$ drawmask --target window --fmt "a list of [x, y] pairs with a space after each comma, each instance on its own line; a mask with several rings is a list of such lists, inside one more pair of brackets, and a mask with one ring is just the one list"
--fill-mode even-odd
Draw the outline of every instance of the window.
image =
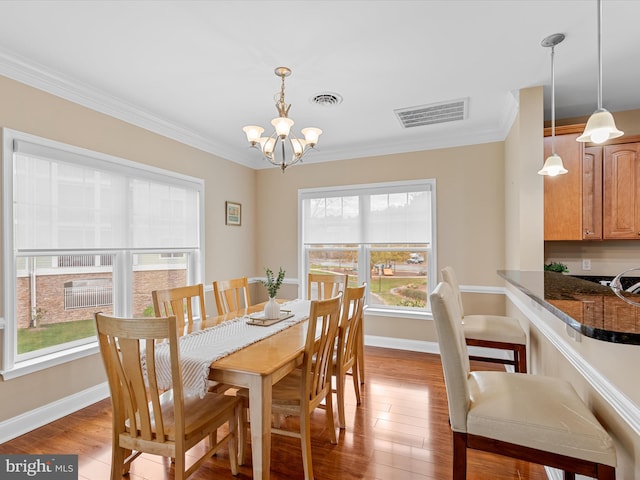
[[96, 343], [93, 313], [97, 311], [124, 316], [154, 315], [150, 291], [200, 281], [203, 237], [201, 228], [204, 184], [202, 180], [5, 129], [3, 133], [3, 289], [5, 327], [2, 364], [2, 375], [27, 363], [55, 361]]
[[367, 303], [370, 310], [417, 312], [425, 313], [429, 310], [428, 294], [436, 282], [428, 280], [436, 278], [434, 241], [435, 237], [435, 180], [416, 181], [361, 185], [323, 189], [307, 189], [299, 191], [299, 212], [302, 291], [306, 291], [307, 274], [311, 272], [348, 273], [350, 286], [368, 282]]

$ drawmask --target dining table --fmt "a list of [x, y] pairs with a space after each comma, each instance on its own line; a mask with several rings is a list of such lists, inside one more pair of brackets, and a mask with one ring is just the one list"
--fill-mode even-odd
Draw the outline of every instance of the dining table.
[[[209, 369], [209, 379], [228, 385], [247, 388], [249, 392], [249, 412], [251, 423], [251, 442], [253, 479], [270, 479], [272, 386], [289, 373], [302, 364], [307, 332], [308, 321], [304, 320], [212, 362]], [[263, 310], [264, 302], [239, 310], [204, 320], [201, 328], [206, 328], [239, 318], [249, 316]], [[252, 328], [260, 329], [264, 327], [256, 326]], [[242, 463], [244, 455], [239, 455]], [[241, 452], [244, 447], [240, 446]]]

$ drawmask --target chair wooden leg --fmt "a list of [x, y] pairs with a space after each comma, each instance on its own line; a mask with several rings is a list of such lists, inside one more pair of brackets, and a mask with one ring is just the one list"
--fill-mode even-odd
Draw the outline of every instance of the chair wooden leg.
[[358, 367], [356, 362], [352, 367], [352, 376], [354, 389], [356, 396], [356, 401], [357, 405], [361, 405], [360, 385], [360, 381]]
[[[311, 438], [310, 417], [310, 413], [307, 411], [302, 411], [300, 418], [300, 425], [301, 445], [304, 474], [305, 480], [314, 480], [313, 473], [311, 451]], [[329, 411], [327, 408], [327, 416]]]
[[239, 438], [238, 431], [244, 428], [244, 425], [240, 424], [240, 418], [241, 412], [245, 410], [243, 402], [238, 402], [235, 407], [234, 414], [234, 418], [228, 422], [229, 424], [229, 432], [230, 438], [228, 442], [228, 447], [230, 463], [232, 475], [237, 476], [238, 474], [238, 461], [239, 443], [238, 445]]
[[[336, 377], [336, 386], [338, 414], [338, 421], [340, 429], [345, 429], [345, 391], [346, 375], [343, 371], [339, 371]], [[327, 409], [330, 407], [327, 403]]]
[[248, 406], [248, 402], [243, 399], [240, 410], [239, 415], [237, 435], [238, 451], [238, 465], [245, 465], [246, 461], [247, 441], [248, 418], [247, 414]]
[[325, 398], [326, 408], [326, 415], [327, 427], [329, 431], [330, 439], [331, 444], [336, 445], [337, 443], [337, 437], [336, 433], [333, 406], [333, 396], [330, 390]]
[[357, 359], [355, 368], [358, 370], [360, 383], [363, 384], [365, 383], [365, 373], [364, 350], [364, 338], [363, 327], [362, 322], [358, 331], [358, 336]]
[[452, 480], [466, 480], [467, 468], [467, 437], [465, 433], [453, 432], [453, 473]]
[[527, 367], [526, 348], [525, 344], [517, 347], [514, 351], [514, 360], [517, 356], [517, 362], [515, 367], [515, 371], [522, 373], [527, 373]]

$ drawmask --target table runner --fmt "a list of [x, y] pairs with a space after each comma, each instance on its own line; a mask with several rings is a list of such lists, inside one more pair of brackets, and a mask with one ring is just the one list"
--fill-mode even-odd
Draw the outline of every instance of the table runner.
[[[309, 318], [310, 301], [298, 299], [286, 302], [281, 305], [282, 309], [291, 310], [292, 317], [270, 326], [255, 326], [247, 324], [249, 315], [236, 318], [206, 329], [188, 334], [179, 338], [180, 360], [185, 395], [196, 394], [203, 398], [208, 390], [208, 377], [211, 363], [234, 352], [305, 320]], [[168, 344], [158, 344], [156, 348], [156, 365], [159, 388], [166, 389], [171, 388], [171, 373]]]

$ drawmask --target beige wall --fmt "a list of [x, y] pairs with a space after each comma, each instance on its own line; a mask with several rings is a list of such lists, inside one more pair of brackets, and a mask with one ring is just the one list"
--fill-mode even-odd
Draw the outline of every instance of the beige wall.
[[533, 270], [541, 270], [543, 260], [543, 179], [535, 173], [541, 168], [543, 161], [543, 87], [536, 87], [521, 90], [519, 96], [520, 109], [513, 126], [505, 142], [505, 169], [507, 173], [504, 186], [506, 210], [505, 222], [506, 226], [506, 264], [508, 269]]
[[[504, 267], [504, 143], [496, 142], [480, 145], [366, 158], [290, 167], [283, 175], [278, 169], [259, 170], [258, 174], [256, 215], [259, 241], [257, 247], [258, 268], [282, 266], [287, 272], [287, 277], [298, 277], [297, 189], [427, 178], [436, 178], [437, 218], [437, 268], [450, 265], [456, 269], [461, 284], [490, 286], [503, 285], [495, 271]], [[436, 341], [432, 322], [397, 318], [367, 316], [365, 323], [365, 334], [413, 340]], [[492, 299], [499, 311], [503, 300], [501, 295], [492, 295]], [[282, 234], [273, 236], [274, 230]]]
[[[214, 279], [239, 274], [255, 275], [256, 260], [253, 240], [256, 232], [254, 215], [256, 174], [253, 170], [225, 160], [146, 130], [51, 95], [0, 76], [0, 126], [16, 130], [127, 159], [205, 179], [206, 242], [205, 247], [205, 280], [208, 284]], [[99, 356], [95, 355], [37, 373], [0, 383], [0, 421], [8, 419], [105, 381]], [[224, 221], [224, 200], [238, 201], [243, 204], [243, 227], [226, 227]]]

